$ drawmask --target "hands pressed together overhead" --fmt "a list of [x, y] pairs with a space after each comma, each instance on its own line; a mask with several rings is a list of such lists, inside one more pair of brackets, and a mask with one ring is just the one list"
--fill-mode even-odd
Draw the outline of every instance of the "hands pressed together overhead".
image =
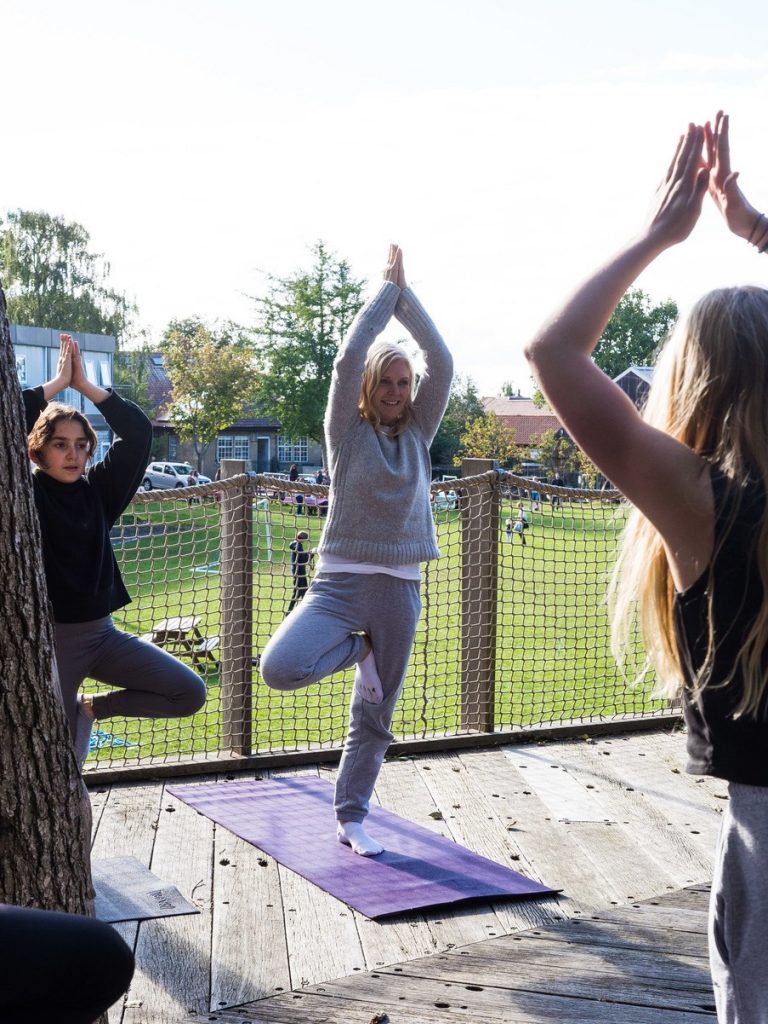
[[648, 226], [649, 234], [658, 238], [663, 245], [672, 245], [685, 239], [695, 226], [701, 211], [704, 195], [708, 191], [731, 231], [753, 244], [762, 252], [768, 247], [768, 219], [749, 203], [737, 183], [738, 173], [730, 169], [729, 116], [719, 110], [713, 126], [708, 122], [702, 126], [691, 124], [679, 140], [672, 161], [657, 191], [653, 210]]
[[108, 391], [90, 382], [86, 375], [78, 343], [71, 335], [62, 332], [60, 336], [60, 348], [55, 377], [43, 385], [44, 396], [47, 402], [56, 394], [70, 387], [97, 403], [108, 397]]
[[403, 257], [402, 250], [398, 244], [390, 243], [388, 258], [383, 275], [385, 280], [397, 284], [399, 288], [404, 289], [407, 287], [403, 267]]

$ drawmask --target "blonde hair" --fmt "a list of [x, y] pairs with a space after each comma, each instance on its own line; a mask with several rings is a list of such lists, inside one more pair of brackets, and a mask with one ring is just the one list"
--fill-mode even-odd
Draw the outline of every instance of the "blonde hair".
[[[659, 357], [643, 416], [646, 421], [690, 447], [731, 481], [734, 501], [726, 536], [738, 514], [744, 481], [751, 474], [768, 494], [768, 291], [755, 287], [717, 289], [702, 297], [675, 330]], [[659, 692], [674, 697], [686, 683], [681, 656], [676, 643], [674, 615], [675, 589], [659, 532], [636, 508], [632, 510], [623, 534], [619, 556], [608, 593], [612, 604], [613, 650], [621, 665], [625, 662], [635, 621], [641, 626], [648, 662], [657, 670]], [[714, 680], [713, 685], [726, 686], [738, 670], [743, 676], [743, 694], [734, 715], [757, 715], [766, 686], [764, 658], [768, 652], [768, 515], [763, 511], [758, 533], [756, 555], [763, 588], [763, 602], [726, 680]], [[713, 582], [711, 567], [719, 552], [713, 551], [708, 590], [708, 647], [706, 657], [693, 682], [695, 693], [710, 681], [715, 651]]]
[[81, 426], [88, 443], [88, 454], [92, 459], [98, 444], [97, 436], [92, 426], [84, 414], [72, 407], [58, 402], [49, 402], [42, 411], [35, 422], [28, 436], [28, 451], [30, 458], [37, 462], [41, 457], [44, 447], [54, 436], [57, 424], [61, 421], [75, 422]]
[[395, 343], [382, 341], [373, 343], [368, 351], [362, 377], [358, 406], [360, 415], [377, 429], [381, 423], [373, 402], [373, 396], [387, 370], [395, 360], [403, 360], [408, 366], [411, 384], [410, 393], [399, 418], [393, 426], [392, 433], [394, 437], [403, 431], [411, 422], [413, 415], [413, 402], [415, 373], [412, 361], [403, 347]]

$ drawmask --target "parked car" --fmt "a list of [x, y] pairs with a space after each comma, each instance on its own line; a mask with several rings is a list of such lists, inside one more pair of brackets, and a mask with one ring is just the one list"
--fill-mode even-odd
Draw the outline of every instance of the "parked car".
[[[190, 479], [189, 475], [192, 471], [192, 466], [188, 463], [154, 462], [147, 467], [142, 485], [146, 492], [153, 489], [169, 489], [190, 486]], [[200, 474], [194, 483], [205, 484], [212, 482], [209, 477]]]
[[458, 496], [455, 490], [452, 489], [447, 491], [441, 490], [434, 493], [434, 509], [439, 512], [446, 511], [454, 511], [458, 506]]

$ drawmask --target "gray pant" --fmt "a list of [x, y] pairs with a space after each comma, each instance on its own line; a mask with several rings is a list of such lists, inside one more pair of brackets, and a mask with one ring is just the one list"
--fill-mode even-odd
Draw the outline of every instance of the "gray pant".
[[719, 1024], [768, 1024], [768, 977], [765, 972], [768, 931], [768, 788], [729, 783], [729, 800], [724, 810], [718, 842], [710, 905], [709, 936], [710, 960]]
[[394, 737], [389, 728], [406, 672], [421, 607], [418, 581], [405, 580], [384, 574], [317, 573], [305, 598], [281, 624], [263, 651], [260, 666], [263, 679], [272, 689], [297, 690], [356, 663], [364, 656], [364, 642], [359, 630], [370, 638], [385, 700], [378, 706], [363, 700], [355, 689], [352, 698], [349, 727], [337, 779], [334, 806], [338, 820], [362, 822], [368, 813], [369, 802], [386, 750]]
[[93, 703], [96, 719], [106, 719], [115, 716], [158, 718], [183, 717], [192, 714], [205, 704], [206, 694], [205, 684], [195, 672], [164, 650], [131, 634], [120, 631], [114, 626], [111, 615], [88, 623], [56, 623], [56, 658], [61, 694], [71, 733], [74, 740], [77, 715], [77, 695], [81, 684], [86, 677], [121, 689], [96, 696]]

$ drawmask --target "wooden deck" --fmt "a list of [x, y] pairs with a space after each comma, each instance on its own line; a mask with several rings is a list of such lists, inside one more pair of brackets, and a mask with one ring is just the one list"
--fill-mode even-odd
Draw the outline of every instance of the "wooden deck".
[[551, 926], [492, 939], [362, 975], [264, 999], [236, 1009], [188, 1016], [186, 1024], [304, 1024], [310, 1022], [337, 1024], [449, 1024], [459, 1019], [484, 1024], [702, 1024], [716, 1020], [708, 969], [706, 934], [708, 886], [699, 886], [627, 907], [576, 918]]
[[[401, 758], [386, 762], [375, 795], [381, 805], [563, 891], [557, 899], [481, 904], [438, 913], [419, 913], [380, 923], [369, 921], [168, 795], [162, 783], [119, 785], [94, 790], [94, 858], [133, 854], [194, 901], [202, 914], [119, 927], [137, 954], [137, 974], [123, 1004], [110, 1010], [110, 1024], [160, 1024], [190, 1020], [368, 1023], [383, 1011], [393, 1024], [436, 1024], [460, 1019], [516, 1022], [559, 1021], [692, 1024], [713, 1016], [707, 977], [702, 884], [708, 881], [726, 786], [717, 780], [692, 778], [684, 773], [684, 739], [680, 734], [639, 734]], [[627, 987], [620, 1017], [613, 1003], [601, 1006], [601, 985]], [[303, 768], [274, 775], [314, 773], [333, 779], [333, 770]], [[658, 897], [667, 899], [642, 908], [634, 904]], [[693, 893], [672, 895], [693, 885]]]

